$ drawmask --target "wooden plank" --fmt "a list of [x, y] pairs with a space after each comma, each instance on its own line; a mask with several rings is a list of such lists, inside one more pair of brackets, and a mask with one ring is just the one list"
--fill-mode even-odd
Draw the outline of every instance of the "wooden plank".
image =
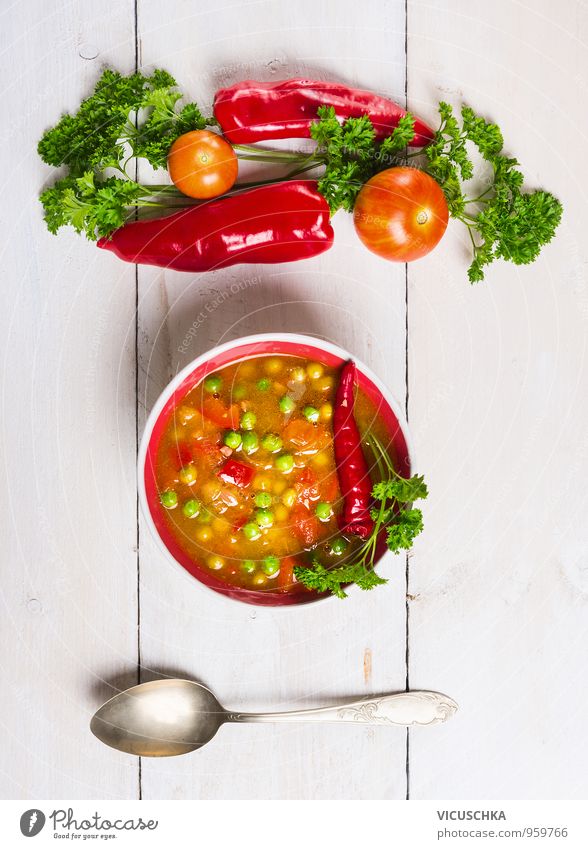
[[109, 693], [107, 683], [136, 668], [136, 538], [134, 461], [135, 424], [134, 367], [134, 269], [120, 265], [114, 269], [110, 258], [70, 232], [55, 238], [46, 231], [36, 197], [42, 185], [54, 176], [36, 155], [36, 143], [45, 128], [90, 92], [103, 62], [131, 71], [134, 60], [133, 2], [54, 5], [33, 0], [2, 16], [2, 71], [5, 120], [0, 142], [4, 203], [0, 217], [4, 287], [0, 326], [3, 395], [2, 399], [3, 483], [0, 493], [2, 552], [2, 661], [3, 695], [0, 708], [3, 753], [0, 792], [2, 798], [52, 798], [134, 797], [139, 789], [136, 763], [105, 748], [90, 735], [88, 724], [92, 711]]
[[588, 656], [586, 650], [588, 589], [586, 511], [586, 323], [588, 315], [585, 238], [579, 227], [585, 215], [578, 171], [588, 126], [576, 96], [587, 86], [586, 42], [588, 19], [584, 3], [566, 0], [556, 6], [550, 3], [414, 2], [408, 8], [408, 73], [410, 101], [431, 119], [438, 99], [468, 103], [501, 124], [509, 150], [519, 158], [532, 188], [544, 184], [564, 201], [565, 217], [557, 238], [531, 268], [497, 265], [488, 272], [486, 283], [470, 288], [465, 276], [468, 249], [464, 232], [456, 225], [431, 257], [409, 268], [409, 410], [422, 469], [429, 478], [431, 494], [426, 510], [426, 530], [410, 561], [410, 685], [434, 687], [453, 695], [462, 707], [456, 719], [433, 735], [411, 734], [411, 795], [418, 798], [586, 798], [588, 782], [585, 766]]
[[[404, 562], [391, 558], [383, 570], [393, 580], [375, 593], [294, 611], [256, 609], [210, 596], [165, 561], [141, 527], [141, 652], [144, 666], [160, 672], [198, 678], [213, 688], [225, 705], [236, 708], [291, 708], [335, 698], [405, 688]], [[367, 253], [355, 236], [347, 215], [336, 215], [336, 246], [324, 257], [287, 266], [240, 267], [201, 276], [140, 269], [140, 405], [148, 410], [172, 374], [219, 341], [258, 331], [300, 331], [331, 339], [368, 362], [402, 400], [405, 392], [405, 306], [404, 269], [393, 267]], [[192, 97], [209, 106], [215, 89], [242, 78], [278, 79], [304, 75], [338, 79], [404, 97], [404, 3], [377, 2], [363, 8], [354, 3], [258, 2], [234, 6], [224, 14], [209, 0], [195, 6], [178, 0], [167, 5], [165, 20], [158, 4], [139, 3], [139, 28], [142, 63], [169, 68]], [[177, 761], [142, 761], [143, 798], [405, 798], [405, 732], [314, 726], [229, 726], [204, 750]]]

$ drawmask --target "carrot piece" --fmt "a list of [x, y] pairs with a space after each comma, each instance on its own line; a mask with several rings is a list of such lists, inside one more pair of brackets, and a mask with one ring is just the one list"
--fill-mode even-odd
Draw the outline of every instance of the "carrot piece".
[[295, 535], [302, 544], [308, 547], [312, 546], [318, 539], [320, 535], [320, 523], [317, 517], [310, 512], [304, 505], [300, 504], [291, 511], [291, 520]]
[[302, 448], [308, 447], [316, 442], [317, 438], [317, 429], [312, 423], [302, 419], [294, 419], [287, 424], [283, 430], [283, 438], [285, 442], [295, 447]]
[[204, 416], [219, 427], [234, 429], [238, 427], [240, 410], [238, 404], [233, 404], [228, 407], [223, 403], [221, 399], [213, 397], [209, 397], [204, 400], [202, 407]]

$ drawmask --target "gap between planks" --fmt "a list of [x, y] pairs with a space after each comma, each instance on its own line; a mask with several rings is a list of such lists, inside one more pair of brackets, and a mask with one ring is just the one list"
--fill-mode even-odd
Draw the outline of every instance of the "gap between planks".
[[[405, 263], [405, 417], [408, 424], [409, 420], [409, 349], [408, 345], [409, 323], [408, 263]], [[409, 663], [410, 658], [409, 651], [409, 617], [410, 613], [409, 606], [409, 555], [407, 551], [405, 562], [405, 690], [409, 692], [410, 686]], [[404, 0], [404, 47], [405, 69], [404, 89], [405, 109], [408, 109], [408, 0]], [[406, 800], [410, 800], [410, 730], [407, 726], [406, 733], [406, 758], [405, 762], [406, 780]]]
[[[139, 438], [139, 320], [138, 312], [139, 304], [139, 267], [136, 263], [134, 278], [135, 285], [134, 348], [135, 370], [135, 459], [138, 460]], [[136, 514], [136, 567], [137, 579], [136, 588], [137, 610], [137, 684], [141, 684], [141, 604], [140, 581], [140, 530], [139, 499], [137, 490], [135, 510]], [[135, 73], [139, 68], [138, 6], [138, 0], [133, 0], [134, 36], [134, 61]], [[138, 799], [142, 801], [142, 758], [138, 757]], [[138, 163], [135, 159], [135, 180], [138, 181]]]

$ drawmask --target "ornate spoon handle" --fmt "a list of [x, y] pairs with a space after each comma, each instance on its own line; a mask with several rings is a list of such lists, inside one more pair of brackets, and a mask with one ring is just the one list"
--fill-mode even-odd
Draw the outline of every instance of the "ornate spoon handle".
[[283, 722], [302, 721], [355, 722], [373, 725], [391, 725], [400, 726], [431, 725], [446, 721], [454, 715], [458, 707], [452, 699], [442, 694], [430, 691], [410, 691], [357, 701], [335, 706], [298, 711], [267, 713], [226, 713], [226, 721], [235, 722]]

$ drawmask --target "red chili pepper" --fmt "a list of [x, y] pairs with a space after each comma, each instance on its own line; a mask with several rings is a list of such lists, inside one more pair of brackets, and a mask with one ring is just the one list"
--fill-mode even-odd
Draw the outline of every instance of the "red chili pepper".
[[344, 502], [340, 525], [341, 531], [351, 533], [363, 539], [367, 538], [373, 530], [374, 522], [370, 515], [370, 502], [372, 485], [366, 460], [362, 450], [360, 434], [354, 418], [354, 391], [356, 375], [356, 367], [352, 361], [348, 361], [342, 368], [333, 411], [334, 441], [334, 449], [339, 483]]
[[235, 460], [229, 459], [222, 465], [217, 474], [222, 480], [242, 488], [248, 487], [252, 481], [255, 471], [252, 467]]
[[98, 241], [98, 247], [110, 250], [125, 261], [158, 266], [182, 271], [199, 272], [223, 268], [240, 263], [275, 263], [293, 261], [318, 255], [332, 246], [334, 235], [330, 222], [328, 205], [324, 197], [318, 192], [314, 181], [293, 180], [254, 189], [193, 206], [164, 218], [129, 223]]
[[[336, 82], [327, 82], [304, 79], [292, 79], [271, 83], [267, 83], [248, 80], [239, 82], [230, 87], [217, 92], [214, 103], [214, 114], [228, 140], [234, 144], [281, 138], [310, 138], [310, 124], [317, 120], [317, 108], [322, 105], [334, 107], [337, 117], [342, 120], [367, 114], [373, 123], [378, 139], [389, 135], [406, 113], [399, 105], [390, 100], [364, 90], [357, 90]], [[433, 130], [420, 120], [416, 120], [412, 146], [424, 146], [433, 139]]]

